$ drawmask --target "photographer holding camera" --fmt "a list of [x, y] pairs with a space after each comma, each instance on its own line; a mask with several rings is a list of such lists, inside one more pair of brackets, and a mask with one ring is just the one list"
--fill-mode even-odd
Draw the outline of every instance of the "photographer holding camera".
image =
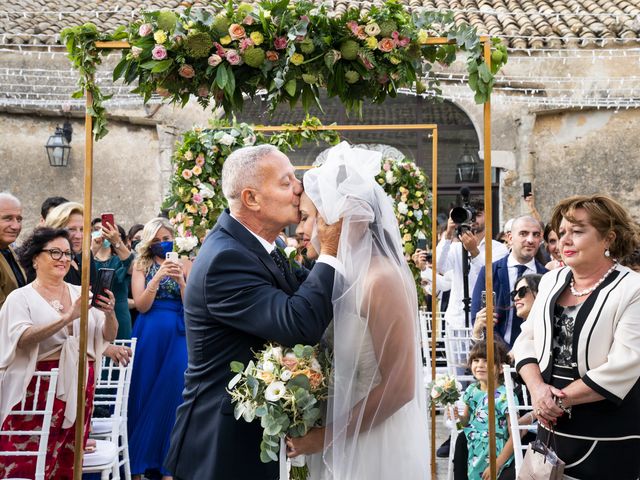
[[[450, 271], [451, 285], [451, 292], [447, 309], [445, 313], [445, 324], [450, 327], [462, 327], [470, 325], [470, 310], [471, 294], [475, 286], [479, 271], [485, 265], [485, 245], [484, 240], [485, 224], [484, 205], [482, 200], [469, 200], [470, 192], [466, 187], [461, 190], [464, 202], [463, 207], [457, 207], [451, 210], [444, 238], [437, 245], [436, 270], [443, 275]], [[508, 249], [501, 243], [493, 239], [493, 262], [508, 255]]]

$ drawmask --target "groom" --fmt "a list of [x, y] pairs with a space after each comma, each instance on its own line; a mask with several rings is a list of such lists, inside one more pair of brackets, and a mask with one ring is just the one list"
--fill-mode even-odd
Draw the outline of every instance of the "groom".
[[319, 341], [332, 316], [332, 292], [340, 225], [327, 226], [319, 221], [318, 230], [321, 246], [321, 254], [313, 269], [300, 285], [276, 246], [276, 238], [283, 228], [299, 221], [299, 203], [302, 187], [288, 158], [273, 146], [262, 145], [238, 149], [226, 159], [222, 172], [222, 189], [229, 206], [206, 239], [194, 263], [186, 288], [184, 302], [188, 359], [182, 405], [177, 409], [177, 416], [165, 465], [177, 480], [275, 480], [279, 474], [277, 462], [262, 464], [259, 458], [262, 431], [259, 422], [248, 423], [234, 418], [232, 405], [226, 387], [232, 376], [229, 365], [234, 360], [247, 364], [257, 350], [270, 340], [289, 346], [299, 343], [314, 344]]

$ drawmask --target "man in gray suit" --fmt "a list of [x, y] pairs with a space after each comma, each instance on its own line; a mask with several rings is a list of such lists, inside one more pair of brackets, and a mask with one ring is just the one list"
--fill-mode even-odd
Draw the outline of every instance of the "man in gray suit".
[[26, 284], [26, 276], [24, 271], [19, 264], [18, 260], [11, 246], [15, 242], [21, 231], [22, 227], [22, 207], [20, 201], [14, 196], [6, 192], [0, 192], [0, 305], [1, 308], [8, 294], [12, 291]]
[[287, 346], [317, 343], [333, 316], [331, 299], [335, 270], [339, 265], [335, 257], [340, 233], [340, 225], [325, 226], [320, 220], [318, 226], [322, 252], [312, 271], [293, 270], [280, 252], [276, 240], [283, 227], [299, 221], [299, 203], [302, 187], [288, 158], [273, 146], [261, 145], [237, 150], [225, 161], [222, 174], [222, 188], [229, 205], [204, 243], [194, 263], [186, 288], [184, 300], [186, 332], [189, 361], [185, 377], [184, 401], [177, 411], [177, 417], [165, 466], [178, 480], [275, 480], [278, 475], [278, 465], [274, 463], [263, 464], [259, 459], [262, 430], [258, 422], [248, 423], [234, 420], [232, 403], [225, 387], [233, 376], [228, 365], [235, 360], [247, 364], [266, 341], [274, 341]]

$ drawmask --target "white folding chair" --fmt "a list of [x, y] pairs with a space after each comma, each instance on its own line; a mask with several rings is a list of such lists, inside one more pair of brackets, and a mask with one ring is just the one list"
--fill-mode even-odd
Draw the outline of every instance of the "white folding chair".
[[[94, 402], [94, 406], [103, 406], [111, 412], [111, 416], [107, 418], [92, 419], [92, 429], [96, 429], [91, 436], [96, 439], [96, 451], [84, 454], [83, 463], [83, 473], [89, 473], [100, 472], [102, 480], [108, 480], [110, 476], [115, 480], [120, 480], [120, 466], [124, 464], [125, 476], [130, 480], [130, 469], [129, 465], [126, 416], [128, 399], [128, 391], [133, 363], [133, 356], [127, 366], [117, 365], [108, 357], [103, 356], [100, 370], [97, 374]], [[129, 341], [119, 340], [113, 343], [119, 346], [127, 346], [135, 350], [135, 339]]]
[[[430, 367], [431, 361], [433, 327], [432, 314], [422, 307], [419, 312], [419, 320], [421, 339], [422, 355], [424, 370], [424, 381], [425, 385], [432, 381], [432, 376]], [[443, 314], [438, 312], [436, 322], [436, 374], [443, 374], [447, 373], [446, 357], [445, 348], [443, 340]]]
[[[36, 380], [35, 389], [33, 396], [28, 398], [26, 392], [19, 404], [19, 409], [11, 410], [10, 416], [42, 416], [43, 420], [41, 429], [37, 430], [19, 431], [0, 431], [0, 436], [11, 436], [15, 435], [36, 436], [40, 436], [38, 451], [26, 451], [22, 450], [14, 451], [0, 451], [0, 457], [23, 456], [37, 456], [35, 475], [35, 480], [44, 480], [46, 461], [47, 448], [56, 389], [58, 377], [58, 369], [53, 369], [50, 371], [36, 371], [33, 376]], [[43, 387], [43, 381], [48, 378], [49, 382], [44, 409], [39, 409], [37, 405], [37, 400]]]
[[[463, 373], [467, 370], [468, 359], [471, 343], [472, 331], [472, 327], [453, 327], [447, 326], [444, 336], [444, 345], [446, 354], [448, 375], [455, 377], [459, 382], [471, 382], [475, 381], [473, 375]], [[455, 421], [449, 431], [451, 435], [447, 479], [453, 478], [453, 459], [455, 451], [455, 445], [459, 433], [455, 426]]]
[[530, 429], [532, 425], [519, 425], [519, 417], [533, 410], [527, 389], [524, 385], [521, 386], [522, 398], [522, 404], [516, 403], [516, 397], [512, 375], [516, 370], [505, 364], [503, 368], [504, 379], [507, 396], [509, 419], [513, 443], [516, 478], [523, 463], [524, 452], [527, 447], [522, 445], [521, 439], [522, 432]]

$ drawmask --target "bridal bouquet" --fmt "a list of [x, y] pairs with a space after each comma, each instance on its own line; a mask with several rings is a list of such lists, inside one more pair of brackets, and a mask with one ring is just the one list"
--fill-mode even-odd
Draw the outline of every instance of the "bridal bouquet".
[[455, 404], [460, 399], [462, 386], [456, 379], [454, 376], [444, 375], [437, 375], [435, 380], [429, 384], [428, 389], [431, 404], [433, 405], [446, 407]]
[[[327, 352], [318, 346], [298, 345], [290, 349], [273, 344], [267, 344], [264, 349], [255, 354], [255, 361], [250, 361], [247, 366], [237, 361], [231, 362], [231, 370], [236, 374], [228, 385], [228, 390], [235, 404], [234, 415], [237, 421], [242, 417], [246, 422], [252, 422], [255, 418], [259, 418], [263, 429], [260, 457], [262, 462], [277, 461], [282, 438], [286, 435], [293, 437], [302, 437], [313, 427], [319, 425], [322, 418], [322, 402], [327, 399], [329, 374], [331, 362]], [[296, 462], [299, 458], [292, 460], [291, 479], [304, 480], [308, 477], [308, 469], [304, 462]]]

